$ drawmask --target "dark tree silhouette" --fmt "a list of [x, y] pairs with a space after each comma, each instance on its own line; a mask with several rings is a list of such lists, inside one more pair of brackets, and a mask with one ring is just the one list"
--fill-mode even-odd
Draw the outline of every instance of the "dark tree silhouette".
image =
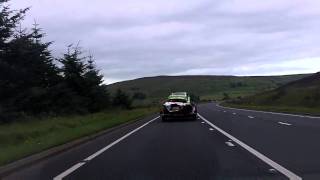
[[131, 107], [132, 101], [130, 97], [124, 92], [120, 89], [117, 89], [117, 90], [114, 97], [113, 98], [113, 105], [116, 106], [125, 108], [130, 109]]
[[[67, 52], [59, 59], [54, 58], [49, 49], [52, 42], [44, 42], [43, 39], [45, 35], [37, 23], [30, 29], [23, 29], [20, 23], [28, 9], [17, 10], [11, 10], [7, 4], [8, 0], [0, 0], [0, 121], [9, 121], [18, 117], [22, 114], [35, 115], [52, 113], [56, 114], [66, 113], [91, 112], [99, 111], [108, 106], [109, 102], [109, 95], [103, 82], [103, 77], [96, 68], [92, 55], [88, 57], [83, 56], [81, 49], [77, 46], [69, 46]], [[57, 66], [59, 61], [61, 66]]]

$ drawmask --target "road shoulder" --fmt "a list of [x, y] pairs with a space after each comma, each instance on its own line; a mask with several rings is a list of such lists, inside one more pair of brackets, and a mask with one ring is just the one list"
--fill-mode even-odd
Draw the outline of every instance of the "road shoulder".
[[0, 167], [0, 178], [2, 178], [8, 176], [14, 172], [18, 171], [47, 159], [71, 149], [75, 148], [84, 144], [88, 142], [96, 139], [102, 136], [113, 132], [118, 130], [125, 129], [130, 129], [130, 127], [134, 127], [136, 124], [140, 124], [153, 117], [156, 115], [148, 115], [148, 116], [122, 124], [118, 126], [107, 129], [94, 134], [83, 137], [59, 146], [54, 147], [36, 154], [32, 155], [29, 156], [11, 163]]

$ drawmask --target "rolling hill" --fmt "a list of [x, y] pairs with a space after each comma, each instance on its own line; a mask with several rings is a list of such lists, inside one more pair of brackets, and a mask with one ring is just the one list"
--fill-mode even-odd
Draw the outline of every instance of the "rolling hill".
[[273, 90], [264, 92], [251, 96], [244, 98], [240, 100], [233, 101], [233, 104], [261, 109], [265, 109], [285, 111], [292, 112], [314, 114], [320, 114], [320, 72], [315, 74], [314, 74], [295, 81], [290, 82], [280, 87]]
[[185, 91], [197, 95], [203, 100], [222, 99], [223, 93], [227, 93], [231, 97], [235, 97], [251, 95], [262, 91], [274, 89], [284, 84], [309, 76], [305, 74], [299, 75], [271, 76], [254, 76], [250, 77], [230, 76], [164, 76], [148, 77], [115, 83], [107, 86], [110, 93], [114, 93], [118, 88], [130, 94], [139, 93], [145, 94], [149, 102], [157, 103], [160, 100], [167, 97], [170, 92], [177, 91]]

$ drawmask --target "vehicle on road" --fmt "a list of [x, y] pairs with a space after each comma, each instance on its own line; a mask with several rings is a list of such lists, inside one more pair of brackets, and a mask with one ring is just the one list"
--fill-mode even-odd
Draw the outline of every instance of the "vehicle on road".
[[197, 109], [196, 105], [192, 102], [190, 97], [187, 92], [175, 92], [170, 94], [168, 98], [162, 106], [160, 113], [160, 115], [163, 121], [175, 118], [192, 119], [196, 120], [197, 116]]

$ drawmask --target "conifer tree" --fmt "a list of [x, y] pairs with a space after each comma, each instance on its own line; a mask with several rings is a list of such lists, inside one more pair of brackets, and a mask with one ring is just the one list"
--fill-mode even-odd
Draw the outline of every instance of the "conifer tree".
[[87, 91], [87, 95], [90, 99], [90, 103], [88, 105], [88, 109], [91, 111], [97, 111], [102, 109], [106, 107], [109, 103], [109, 96], [106, 89], [106, 86], [102, 84], [103, 82], [103, 77], [96, 68], [93, 57], [90, 53], [86, 66], [86, 71], [84, 75], [84, 76], [86, 83]]
[[9, 44], [6, 58], [8, 58], [8, 64], [12, 67], [6, 79], [13, 85], [9, 87], [10, 96], [6, 95], [10, 100], [10, 104], [16, 108], [16, 110], [30, 112], [34, 113], [50, 111], [53, 102], [48, 97], [52, 87], [56, 85], [59, 79], [57, 67], [54, 63], [50, 52], [48, 49], [51, 43], [43, 43], [41, 38], [45, 37], [35, 23], [31, 33], [28, 33], [24, 30], [20, 30]]

